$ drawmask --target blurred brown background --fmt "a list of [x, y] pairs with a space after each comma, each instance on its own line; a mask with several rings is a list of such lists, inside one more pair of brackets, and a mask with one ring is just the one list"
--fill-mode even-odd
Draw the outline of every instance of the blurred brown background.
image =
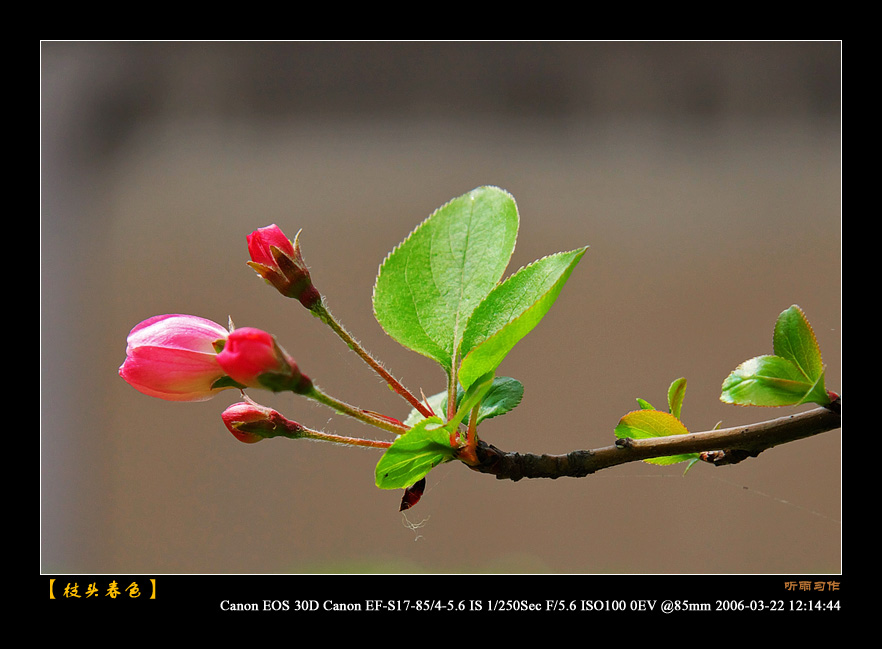
[[[150, 315], [179, 312], [271, 330], [323, 389], [350, 402], [403, 418], [409, 408], [306, 311], [272, 291], [247, 266], [246, 234], [274, 222], [292, 236], [301, 227], [303, 253], [334, 314], [412, 390], [433, 394], [444, 387], [442, 370], [387, 338], [372, 317], [371, 292], [378, 265], [389, 250], [437, 206], [481, 184], [497, 184], [513, 193], [521, 211], [521, 231], [510, 271], [547, 253], [591, 245], [550, 314], [508, 357], [499, 373], [520, 378], [527, 390], [520, 408], [481, 427], [482, 438], [506, 450], [557, 453], [609, 445], [618, 419], [644, 398], [662, 407], [671, 380], [689, 379], [683, 421], [694, 431], [787, 415], [787, 409], [740, 409], [718, 402], [720, 383], [739, 362], [770, 350], [776, 315], [795, 302], [804, 308], [821, 344], [831, 389], [841, 390], [841, 46], [838, 42], [760, 43], [449, 43], [111, 43], [45, 42], [42, 46], [42, 256], [41, 569], [49, 573], [524, 572], [557, 573], [833, 573], [841, 571], [841, 434], [837, 431], [768, 451], [756, 459], [728, 468], [626, 465], [580, 480], [502, 482], [451, 463], [431, 472], [424, 501], [405, 515], [397, 513], [401, 493], [380, 491], [372, 485], [377, 453], [280, 439], [244, 446], [224, 430], [219, 413], [238, 398], [231, 390], [203, 404], [167, 403], [141, 395], [117, 377], [129, 329]], [[304, 424], [349, 434], [374, 432], [297, 397], [252, 394]]]

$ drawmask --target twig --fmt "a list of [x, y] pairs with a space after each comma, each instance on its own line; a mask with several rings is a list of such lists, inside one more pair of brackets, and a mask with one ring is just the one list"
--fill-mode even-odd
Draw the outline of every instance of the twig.
[[832, 404], [789, 416], [749, 425], [681, 435], [643, 439], [620, 439], [613, 445], [592, 450], [579, 450], [561, 455], [542, 455], [505, 452], [480, 440], [477, 449], [478, 464], [469, 467], [479, 472], [493, 474], [499, 479], [517, 481], [524, 478], [584, 477], [602, 469], [630, 462], [686, 453], [700, 453], [702, 460], [718, 465], [731, 464], [752, 457], [769, 448], [836, 429], [841, 427], [841, 403], [838, 399]]

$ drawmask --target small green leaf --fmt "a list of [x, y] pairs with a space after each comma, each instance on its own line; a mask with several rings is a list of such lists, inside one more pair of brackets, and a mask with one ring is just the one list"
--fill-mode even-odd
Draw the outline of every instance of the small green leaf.
[[685, 454], [653, 458], [645, 460], [646, 463], [661, 466], [665, 466], [683, 462], [690, 462], [689, 466], [684, 470], [684, 474], [699, 458], [697, 453], [691, 453], [689, 454]]
[[640, 398], [637, 398], [638, 405], [639, 405], [642, 410], [655, 410], [654, 406], [650, 403], [647, 401]]
[[824, 375], [824, 367], [819, 347], [812, 328], [799, 306], [794, 305], [780, 314], [775, 326], [773, 338], [773, 344], [774, 354], [792, 361], [813, 384]]
[[807, 402], [829, 403], [829, 398], [823, 386], [823, 373], [818, 382], [812, 382], [794, 362], [779, 356], [767, 355], [753, 358], [741, 364], [727, 377], [722, 386], [721, 400], [726, 403], [754, 406], [781, 406], [796, 405]]
[[[693, 456], [688, 458], [688, 463], [683, 472], [684, 477], [691, 467], [698, 462], [700, 458], [698, 454], [693, 454]], [[686, 457], [684, 456], [678, 456], [681, 457]]]
[[[480, 424], [484, 420], [502, 415], [514, 409], [522, 400], [524, 388], [520, 382], [510, 377], [496, 377], [480, 405], [476, 424]], [[446, 414], [447, 398], [447, 391], [442, 391], [426, 399], [433, 412], [442, 414]], [[413, 408], [405, 421], [405, 425], [412, 426], [423, 419], [422, 413]], [[457, 406], [459, 406], [465, 392], [460, 386], [457, 391]]]
[[516, 203], [511, 195], [497, 187], [480, 187], [440, 207], [390, 253], [380, 268], [374, 289], [373, 302], [376, 319], [386, 332], [399, 343], [437, 361], [450, 375], [465, 327], [474, 309], [499, 281], [507, 266], [515, 245], [519, 221]]
[[461, 421], [467, 417], [471, 411], [481, 403], [484, 397], [492, 387], [493, 383], [493, 376], [491, 372], [481, 377], [472, 384], [461, 399], [457, 398], [457, 411], [453, 418], [444, 425], [452, 432], [459, 425]]
[[463, 359], [459, 373], [459, 380], [466, 388], [479, 377], [495, 370], [514, 346], [542, 320], [554, 303], [573, 270], [588, 248], [583, 247], [576, 250], [547, 256], [521, 269], [494, 288], [473, 312], [463, 335], [460, 352]]
[[[655, 410], [644, 409], [629, 413], [622, 418], [615, 429], [615, 437], [622, 438], [643, 439], [688, 434], [688, 430], [677, 417], [669, 413]], [[699, 454], [693, 453], [670, 456], [666, 456], [644, 460], [648, 463], [658, 465], [667, 465], [697, 459]]]
[[484, 420], [502, 415], [514, 409], [523, 399], [524, 387], [518, 380], [508, 377], [496, 377], [491, 387], [485, 396], [480, 406], [476, 423], [480, 424]]
[[774, 328], [773, 341], [774, 355], [758, 356], [742, 363], [727, 377], [722, 386], [721, 401], [738, 405], [763, 406], [788, 406], [812, 402], [824, 405], [830, 403], [830, 397], [825, 387], [825, 372], [818, 344], [812, 329], [802, 310], [794, 304], [779, 315]]
[[685, 378], [679, 378], [673, 382], [669, 388], [668, 394], [669, 412], [674, 415], [677, 419], [680, 419], [682, 406], [685, 396], [686, 384], [687, 382]]
[[376, 485], [382, 489], [392, 489], [405, 488], [417, 482], [436, 466], [454, 458], [454, 450], [450, 444], [450, 434], [440, 418], [432, 417], [416, 424], [411, 430], [397, 438], [385, 452], [377, 464], [375, 471]]

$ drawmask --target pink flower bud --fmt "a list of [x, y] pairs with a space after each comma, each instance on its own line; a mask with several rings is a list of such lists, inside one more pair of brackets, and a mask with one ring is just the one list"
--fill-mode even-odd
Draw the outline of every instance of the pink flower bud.
[[252, 402], [239, 402], [228, 407], [221, 416], [228, 430], [239, 440], [245, 443], [256, 443], [268, 437], [274, 436], [276, 428], [273, 418], [281, 415], [275, 411]]
[[226, 339], [228, 331], [219, 324], [196, 316], [172, 314], [152, 317], [138, 324], [130, 333], [127, 339], [127, 358], [119, 370], [119, 375], [137, 390], [150, 396], [172, 401], [200, 401], [210, 398], [223, 389], [234, 386], [219, 380], [225, 378], [223, 370], [217, 360], [216, 345]]
[[233, 330], [229, 333], [223, 349], [217, 356], [217, 361], [224, 372], [234, 381], [247, 387], [265, 388], [275, 391], [292, 391], [302, 394], [309, 392], [313, 386], [309, 378], [301, 374], [296, 363], [278, 344], [272, 335], [259, 329], [246, 327]]
[[292, 438], [300, 437], [305, 429], [301, 425], [287, 419], [278, 412], [249, 400], [250, 401], [236, 403], [228, 407], [221, 415], [226, 427], [236, 438], [245, 443], [255, 443], [267, 438], [281, 436]]
[[248, 264], [263, 278], [285, 296], [297, 299], [307, 308], [312, 309], [322, 298], [313, 285], [307, 268], [303, 260], [299, 245], [299, 231], [292, 244], [279, 227], [274, 224], [252, 232], [247, 238], [249, 252], [251, 260]]

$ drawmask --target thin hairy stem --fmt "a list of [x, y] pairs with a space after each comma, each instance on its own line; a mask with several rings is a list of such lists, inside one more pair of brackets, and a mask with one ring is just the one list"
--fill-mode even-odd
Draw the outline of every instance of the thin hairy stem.
[[382, 364], [378, 361], [358, 343], [346, 329], [335, 319], [322, 300], [311, 308], [312, 312], [335, 332], [347, 345], [353, 351], [381, 377], [385, 380], [390, 387], [426, 418], [432, 416], [431, 411], [413, 394], [385, 369]]
[[399, 421], [383, 415], [356, 407], [335, 398], [323, 392], [317, 386], [312, 386], [312, 390], [304, 395], [329, 407], [336, 411], [356, 419], [366, 424], [400, 435], [406, 432], [410, 429]]

